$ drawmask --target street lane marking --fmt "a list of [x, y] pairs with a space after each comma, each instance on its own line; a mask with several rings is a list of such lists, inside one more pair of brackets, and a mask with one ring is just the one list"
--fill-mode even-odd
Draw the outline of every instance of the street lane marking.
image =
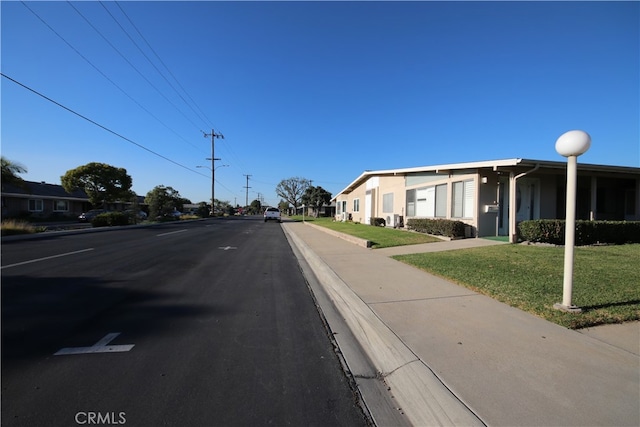
[[94, 250], [94, 248], [89, 248], [87, 249], [65, 253], [57, 255], [35, 259], [18, 263], [8, 265], [0, 267], [2, 269], [14, 267], [32, 263], [53, 259], [57, 258], [86, 252]]
[[174, 231], [160, 234], [155, 235], [158, 237], [174, 234], [179, 233], [180, 233], [188, 231], [187, 229], [183, 229], [183, 230]]
[[63, 348], [54, 354], [54, 356], [63, 355], [69, 355], [82, 354], [97, 353], [126, 352], [130, 351], [134, 346], [133, 344], [129, 345], [107, 345], [121, 333], [111, 333], [108, 334], [91, 347], [77, 347]]
[[234, 250], [238, 248], [236, 247], [227, 246], [225, 247], [219, 247], [217, 248], [223, 250], [227, 251], [231, 249], [232, 250]]

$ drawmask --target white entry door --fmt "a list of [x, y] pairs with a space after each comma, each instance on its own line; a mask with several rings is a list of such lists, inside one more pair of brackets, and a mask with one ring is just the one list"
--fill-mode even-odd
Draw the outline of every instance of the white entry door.
[[370, 224], [371, 215], [372, 197], [372, 193], [371, 189], [366, 191], [365, 202], [365, 224]]

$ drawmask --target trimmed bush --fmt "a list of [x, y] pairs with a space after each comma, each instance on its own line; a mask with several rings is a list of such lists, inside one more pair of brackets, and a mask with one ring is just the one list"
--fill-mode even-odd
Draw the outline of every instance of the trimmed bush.
[[[640, 221], [599, 221], [577, 220], [576, 225], [575, 244], [578, 246], [595, 244], [599, 243], [604, 244], [613, 244], [640, 243]], [[547, 243], [561, 245], [565, 244], [565, 220], [544, 219], [542, 220], [533, 220], [523, 221], [518, 224], [518, 234], [521, 240], [529, 241], [539, 243]]]
[[130, 216], [125, 213], [121, 212], [108, 212], [106, 213], [100, 214], [91, 219], [91, 223], [93, 227], [118, 226], [129, 225], [130, 221]]
[[408, 229], [418, 232], [436, 235], [440, 235], [452, 238], [456, 238], [465, 237], [465, 230], [466, 224], [460, 221], [455, 220], [439, 219], [413, 218], [407, 219], [407, 225]]
[[386, 225], [386, 220], [383, 218], [376, 217], [372, 217], [371, 219], [370, 217], [370, 225], [376, 226], [380, 226], [385, 227]]

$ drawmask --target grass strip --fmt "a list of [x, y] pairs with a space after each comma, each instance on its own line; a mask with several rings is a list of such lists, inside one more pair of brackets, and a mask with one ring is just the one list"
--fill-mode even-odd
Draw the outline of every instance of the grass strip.
[[640, 271], [637, 260], [640, 260], [640, 243], [631, 245], [576, 247], [575, 254], [573, 293], [573, 304], [582, 308], [583, 313], [566, 313], [553, 308], [554, 303], [562, 302], [564, 248], [517, 245], [503, 245], [451, 251], [394, 256], [393, 258], [454, 282], [480, 293], [563, 326], [574, 329], [612, 323], [640, 320]]
[[[356, 223], [335, 221], [331, 218], [310, 218], [305, 216], [305, 221], [336, 231], [372, 241], [372, 249], [416, 244], [438, 242], [442, 240], [429, 235], [390, 228], [384, 227], [378, 227]], [[290, 218], [298, 221], [302, 221], [302, 216], [295, 216]]]

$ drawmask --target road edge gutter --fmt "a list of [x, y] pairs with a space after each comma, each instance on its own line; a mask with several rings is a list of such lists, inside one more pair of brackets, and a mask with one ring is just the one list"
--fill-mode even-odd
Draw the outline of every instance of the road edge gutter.
[[293, 232], [282, 226], [289, 241], [295, 245], [318, 280], [327, 296], [357, 341], [377, 372], [376, 376], [383, 380], [398, 404], [398, 410], [402, 411], [412, 425], [442, 425], [485, 426], [483, 422], [450, 391], [437, 377], [368, 306], [308, 245]]

